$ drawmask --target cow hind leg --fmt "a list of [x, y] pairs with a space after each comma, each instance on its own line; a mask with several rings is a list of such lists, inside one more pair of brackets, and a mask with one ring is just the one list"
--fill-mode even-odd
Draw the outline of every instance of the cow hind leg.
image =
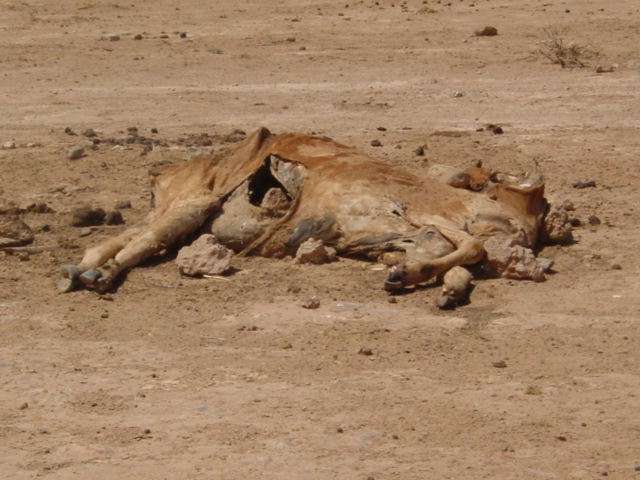
[[401, 290], [405, 287], [425, 282], [437, 276], [442, 275], [454, 267], [462, 265], [470, 265], [476, 263], [482, 259], [484, 254], [482, 243], [463, 231], [440, 226], [435, 227], [455, 246], [455, 250], [438, 258], [434, 258], [425, 255], [423, 259], [416, 255], [393, 268], [385, 282], [385, 289], [392, 292]]

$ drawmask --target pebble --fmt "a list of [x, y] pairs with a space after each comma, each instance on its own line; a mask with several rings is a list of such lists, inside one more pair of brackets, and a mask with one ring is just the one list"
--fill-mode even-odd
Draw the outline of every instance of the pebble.
[[424, 156], [425, 154], [425, 150], [423, 146], [419, 146], [414, 150], [414, 154], [417, 156]]
[[8, 150], [17, 148], [16, 147], [16, 145], [14, 141], [8, 141], [2, 144], [2, 149]]
[[318, 298], [316, 297], [311, 297], [304, 302], [302, 303], [302, 307], [306, 309], [318, 309], [320, 306], [320, 302]]
[[156, 128], [151, 128], [151, 130], [150, 130], [152, 134], [156, 134], [158, 133], [158, 129]]
[[19, 409], [22, 410], [26, 410], [29, 406], [27, 402], [24, 402], [24, 403], [20, 405]]
[[71, 225], [75, 227], [83, 227], [100, 225], [103, 223], [107, 213], [101, 208], [94, 208], [87, 206], [83, 206], [77, 208], [72, 211], [72, 216]]
[[85, 237], [91, 235], [91, 234], [93, 231], [94, 230], [90, 227], [84, 227], [80, 229], [79, 236], [81, 237]]
[[179, 35], [179, 37], [185, 39], [183, 38], [187, 38], [187, 32], [180, 32]]
[[120, 200], [115, 204], [114, 208], [117, 210], [121, 210], [128, 209], [132, 208], [132, 204], [130, 200]]
[[121, 225], [125, 223], [122, 215], [120, 211], [117, 210], [113, 210], [108, 212], [107, 211], [104, 222], [107, 225]]
[[97, 136], [97, 134], [94, 129], [90, 128], [87, 129], [83, 131], [85, 132], [82, 133], [85, 137], [92, 138]]
[[108, 36], [109, 41], [118, 41], [120, 40], [120, 36], [116, 34], [112, 34]]
[[507, 366], [506, 362], [504, 360], [500, 360], [492, 363], [493, 367], [498, 368], [506, 368]]
[[592, 188], [596, 187], [596, 183], [595, 180], [581, 180], [574, 182], [572, 185], [573, 188], [579, 189]]
[[591, 215], [588, 219], [589, 224], [593, 226], [599, 225], [602, 223], [600, 219], [600, 218], [595, 215]]
[[460, 98], [464, 96], [464, 92], [460, 91], [456, 91], [453, 93], [453, 97], [456, 98]]
[[371, 348], [363, 347], [358, 351], [358, 354], [366, 356], [370, 356], [373, 355], [373, 352]]
[[622, 265], [618, 263], [614, 263], [611, 265], [611, 269], [616, 270], [622, 270]]
[[375, 139], [370, 142], [370, 144], [371, 146], [376, 147], [382, 147], [383, 145], [381, 141], [377, 139]]
[[175, 261], [180, 273], [187, 276], [193, 276], [197, 277], [205, 275], [210, 275], [215, 276], [227, 273], [231, 267], [230, 263], [234, 252], [218, 243], [214, 235], [208, 234], [203, 234], [190, 245], [183, 247], [179, 252]]
[[142, 40], [143, 38], [142, 34], [137, 34], [133, 37], [134, 39], [135, 40]]
[[498, 31], [496, 27], [492, 26], [485, 26], [482, 30], [478, 30], [474, 32], [476, 36], [494, 36], [498, 35]]
[[74, 146], [69, 149], [67, 155], [69, 160], [75, 160], [79, 159], [84, 156], [85, 152], [84, 147], [80, 146]]
[[71, 136], [78, 135], [69, 127], [67, 127], [64, 129], [64, 133]]

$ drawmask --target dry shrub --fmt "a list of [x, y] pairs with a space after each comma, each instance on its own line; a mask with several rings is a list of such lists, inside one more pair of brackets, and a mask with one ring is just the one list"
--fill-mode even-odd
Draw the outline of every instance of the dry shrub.
[[545, 30], [546, 38], [540, 45], [539, 53], [553, 63], [561, 65], [562, 68], [583, 68], [589, 65], [587, 61], [597, 56], [597, 52], [586, 46], [574, 43], [567, 43], [557, 30]]

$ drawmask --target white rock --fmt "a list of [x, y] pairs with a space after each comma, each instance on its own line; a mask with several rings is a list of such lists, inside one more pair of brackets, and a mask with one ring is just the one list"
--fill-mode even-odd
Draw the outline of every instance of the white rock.
[[71, 147], [68, 151], [68, 158], [71, 160], [75, 160], [81, 158], [84, 154], [84, 148], [81, 146], [73, 146], [75, 147]]
[[7, 150], [16, 148], [16, 145], [14, 141], [8, 141], [2, 144], [2, 149], [7, 149]]
[[299, 246], [295, 258], [295, 262], [301, 264], [320, 264], [332, 262], [336, 259], [336, 252], [333, 248], [325, 246], [321, 240], [317, 240], [310, 238]]
[[218, 243], [215, 236], [210, 234], [203, 234], [189, 246], [183, 247], [179, 252], [176, 259], [176, 263], [181, 274], [188, 276], [220, 275], [228, 271], [230, 267], [230, 262], [233, 255], [233, 251]]

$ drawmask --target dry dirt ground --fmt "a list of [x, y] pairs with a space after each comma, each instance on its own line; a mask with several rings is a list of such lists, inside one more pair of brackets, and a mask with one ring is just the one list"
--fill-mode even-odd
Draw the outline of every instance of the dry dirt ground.
[[[43, 252], [26, 255], [0, 254], [0, 478], [295, 479], [640, 479], [640, 284], [639, 280], [640, 6], [636, 0], [460, 1], [279, 1], [3, 0], [0, 4], [0, 142], [16, 141], [16, 148], [0, 150], [0, 198], [18, 203], [45, 202], [56, 212], [23, 214]], [[262, 125], [277, 131], [314, 131], [360, 147], [391, 162], [417, 171], [437, 162], [465, 165], [479, 159], [499, 168], [516, 168], [537, 157], [546, 175], [550, 200], [571, 200], [583, 225], [576, 229], [574, 246], [546, 248], [542, 254], [555, 259], [557, 272], [542, 283], [479, 280], [469, 305], [445, 314], [432, 307], [436, 289], [424, 288], [390, 302], [382, 287], [385, 272], [351, 260], [316, 267], [256, 258], [236, 260], [237, 273], [226, 279], [181, 279], [171, 258], [160, 258], [131, 272], [116, 294], [102, 298], [89, 291], [60, 295], [53, 288], [59, 264], [78, 260], [84, 248], [126, 227], [97, 227], [86, 237], [69, 224], [69, 210], [84, 203], [110, 208], [119, 200], [130, 200], [134, 208], [122, 211], [129, 225], [142, 218], [149, 209], [148, 170], [165, 161], [183, 161], [197, 149], [177, 140], [203, 131], [214, 136], [213, 150], [223, 148], [219, 138], [239, 127], [247, 131]], [[549, 28], [600, 53], [584, 69], [564, 69], [535, 53]], [[79, 133], [91, 127], [105, 137], [123, 138], [133, 125], [144, 135], [168, 142], [142, 157], [142, 145], [100, 145], [78, 161], [66, 158], [69, 147], [88, 141]], [[476, 37], [471, 33], [489, 24], [498, 27], [498, 37]], [[503, 136], [476, 130], [488, 122], [503, 125]], [[318, 310], [305, 310], [300, 305], [313, 294], [322, 301]], [[578, 190], [571, 183], [593, 178], [597, 187]], [[612, 73], [595, 74], [595, 66], [616, 66]], [[416, 157], [412, 150], [424, 143], [427, 155]], [[68, 126], [80, 135], [64, 134]]]

